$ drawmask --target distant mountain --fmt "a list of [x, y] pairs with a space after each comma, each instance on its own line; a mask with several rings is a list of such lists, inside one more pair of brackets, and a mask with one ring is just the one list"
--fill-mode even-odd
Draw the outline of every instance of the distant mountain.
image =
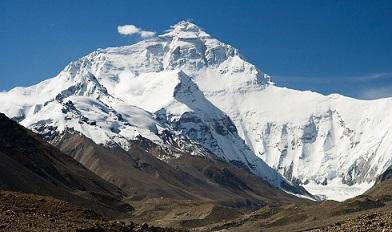
[[388, 116], [392, 111], [392, 99], [365, 101], [349, 98], [335, 94], [326, 96], [308, 91], [297, 91], [275, 86], [270, 77], [245, 60], [236, 49], [215, 39], [191, 22], [182, 21], [161, 35], [129, 46], [100, 49], [71, 63], [55, 77], [30, 87], [13, 89], [5, 93], [0, 93], [0, 111], [41, 135], [55, 145], [70, 130], [78, 131], [95, 143], [109, 148], [120, 147], [127, 152], [140, 137], [147, 139], [160, 147], [164, 151], [158, 158], [167, 162], [187, 154], [199, 156], [213, 156], [244, 167], [273, 185], [294, 193], [304, 192], [296, 185], [301, 185], [313, 194], [322, 195], [330, 199], [342, 200], [362, 193], [373, 185], [377, 177], [392, 164], [390, 130], [392, 123]]
[[9, 119], [5, 115], [0, 113], [0, 190], [4, 190], [31, 193], [42, 195], [51, 196], [74, 204], [85, 208], [89, 208], [109, 217], [119, 217], [124, 216], [133, 209], [132, 207], [122, 202], [125, 193], [117, 187], [105, 181], [84, 167], [69, 156], [64, 154], [54, 147], [43, 140], [38, 136]]

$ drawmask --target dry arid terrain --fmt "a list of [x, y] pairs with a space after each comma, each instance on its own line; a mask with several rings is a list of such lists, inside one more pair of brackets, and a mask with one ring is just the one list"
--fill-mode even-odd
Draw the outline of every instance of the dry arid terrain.
[[120, 231], [124, 232], [128, 231], [131, 232], [135, 231], [146, 232], [164, 232], [179, 231], [179, 230], [159, 228], [145, 224], [137, 224], [130, 222], [125, 223], [117, 220], [110, 221], [96, 213], [90, 210], [84, 209], [53, 198], [31, 194], [20, 193], [4, 191], [0, 193], [0, 231], [32, 231], [36, 232], [47, 231], [68, 231], [89, 232]]
[[315, 204], [311, 206], [306, 206], [295, 204], [282, 207], [265, 207], [253, 212], [247, 212], [243, 210], [218, 206], [211, 203], [179, 202], [171, 202], [168, 200], [157, 199], [134, 203], [135, 210], [132, 216], [133, 220], [140, 222], [146, 221], [156, 226], [180, 228], [187, 228], [192, 231], [285, 231], [392, 231], [392, 207], [390, 203], [377, 200], [367, 196], [368, 197], [361, 197], [342, 203], [329, 201]]
[[389, 168], [384, 174], [380, 176], [375, 186], [374, 186], [363, 195], [341, 202], [329, 201], [309, 203], [304, 204], [298, 202], [280, 206], [266, 206], [253, 211], [239, 208], [233, 208], [221, 206], [213, 202], [175, 201], [161, 198], [135, 201], [128, 201], [135, 209], [132, 214], [133, 221], [142, 222], [148, 222], [155, 226], [182, 228], [187, 228], [193, 231], [271, 231], [380, 231], [384, 232], [388, 231], [392, 231], [392, 186], [391, 171]]
[[132, 201], [132, 205], [136, 210], [127, 217], [120, 220], [109, 220], [91, 210], [81, 208], [65, 202], [50, 197], [21, 193], [2, 191], [0, 195], [0, 231], [83, 231], [87, 232], [104, 231], [160, 231], [164, 232], [169, 231], [392, 231], [392, 206], [388, 203], [373, 199], [369, 196], [359, 198], [342, 203], [332, 202], [325, 202], [304, 207], [295, 204], [283, 207], [265, 207], [253, 212], [247, 212], [243, 210], [221, 206], [210, 202], [181, 201], [160, 198]]

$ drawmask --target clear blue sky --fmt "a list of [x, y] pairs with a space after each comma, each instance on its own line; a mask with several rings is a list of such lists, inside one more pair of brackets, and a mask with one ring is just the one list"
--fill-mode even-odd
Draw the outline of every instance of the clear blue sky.
[[7, 90], [16, 86], [27, 86], [56, 75], [68, 63], [100, 47], [118, 46], [136, 42], [137, 38], [119, 36], [116, 30], [118, 25], [131, 24], [159, 33], [181, 20], [190, 19], [215, 37], [238, 48], [245, 58], [272, 76], [277, 85], [303, 90], [308, 89], [326, 94], [335, 92], [350, 96], [364, 98], [375, 98], [385, 96], [392, 96], [392, 1], [388, 0], [351, 0], [312, 0], [228, 1], [134, 1], [96, 0], [92, 1], [72, 0], [43, 1], [37, 0], [0, 0], [0, 90]]

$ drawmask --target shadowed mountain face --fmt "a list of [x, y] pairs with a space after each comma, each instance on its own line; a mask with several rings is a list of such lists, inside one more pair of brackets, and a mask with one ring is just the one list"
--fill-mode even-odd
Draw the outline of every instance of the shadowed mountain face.
[[64, 154], [54, 147], [43, 140], [35, 134], [7, 118], [4, 114], [0, 114], [0, 189], [14, 191], [32, 193], [52, 196], [86, 208], [91, 208], [99, 212], [108, 216], [119, 216], [131, 210], [130, 206], [121, 202], [124, 193], [117, 187], [105, 181], [87, 169], [70, 157]]
[[157, 158], [163, 151], [156, 145], [142, 138], [133, 142], [128, 152], [118, 147], [108, 148], [96, 144], [91, 140], [78, 133], [70, 133], [63, 136], [57, 145], [63, 152], [71, 156], [96, 174], [127, 192], [132, 199], [161, 198], [159, 197], [182, 200], [212, 201], [228, 206], [243, 208], [257, 208], [267, 205], [278, 205], [295, 202], [307, 202], [306, 200], [300, 199], [286, 193], [251, 173], [243, 167], [239, 167], [233, 164], [206, 156], [183, 155], [178, 158], [169, 158], [164, 161]]

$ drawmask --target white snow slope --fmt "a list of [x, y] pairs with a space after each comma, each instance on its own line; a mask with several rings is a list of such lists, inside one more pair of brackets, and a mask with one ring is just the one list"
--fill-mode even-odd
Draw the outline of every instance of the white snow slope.
[[369, 101], [358, 100], [335, 94], [327, 96], [307, 91], [299, 91], [277, 87], [271, 82], [271, 78], [243, 59], [236, 49], [215, 39], [192, 23], [184, 21], [178, 23], [164, 34], [129, 46], [100, 49], [70, 64], [56, 77], [27, 88], [16, 88], [0, 95], [0, 111], [17, 120], [22, 124], [53, 139], [68, 127], [80, 132], [99, 143], [109, 145], [114, 142], [126, 149], [129, 141], [141, 135], [159, 144], [164, 144], [161, 134], [162, 130], [169, 130], [176, 135], [183, 136], [212, 153], [229, 161], [238, 161], [278, 187], [284, 180], [274, 169], [291, 181], [302, 184], [311, 193], [322, 195], [330, 199], [343, 200], [362, 193], [374, 183], [376, 177], [392, 164], [392, 134], [388, 132], [392, 126], [392, 120], [388, 117], [392, 112], [392, 98]]

